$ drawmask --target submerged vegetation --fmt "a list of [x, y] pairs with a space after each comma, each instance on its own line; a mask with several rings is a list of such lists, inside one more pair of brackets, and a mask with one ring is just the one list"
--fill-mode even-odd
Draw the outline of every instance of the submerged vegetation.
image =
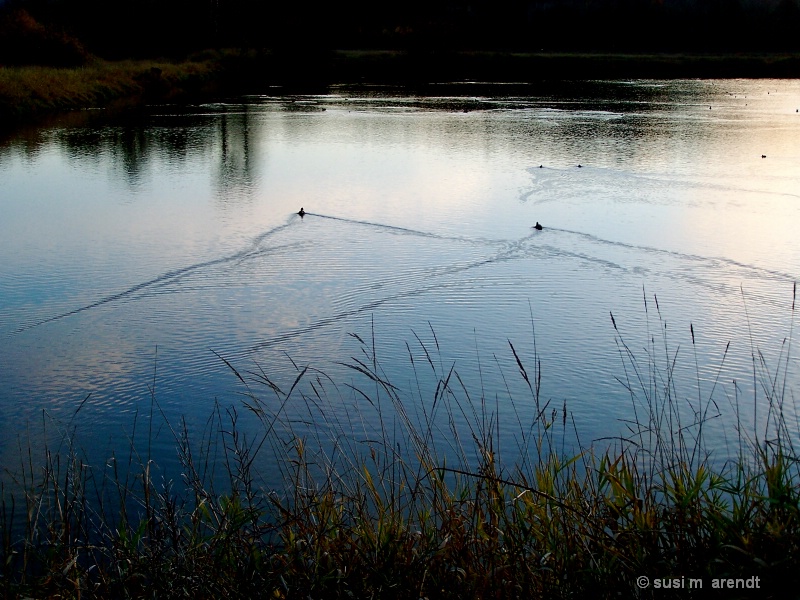
[[[435, 332], [406, 346], [415, 377], [407, 389], [390, 381], [372, 342], [352, 333], [359, 352], [342, 364], [354, 379], [338, 384], [314, 367], [296, 365], [296, 376], [280, 384], [261, 370], [242, 372], [222, 358], [247, 391], [240, 407], [217, 408], [201, 438], [192, 440], [186, 424], [168, 424], [181, 466], [180, 482], [161, 477], [148, 449], [131, 444], [129, 457], [111, 457], [104, 472], [86, 463], [69, 426], [59, 425], [60, 452], [45, 449], [42, 465], [29, 449], [22, 472], [6, 473], [17, 492], [3, 491], [0, 585], [6, 597], [115, 597], [419, 598], [777, 597], [800, 584], [800, 474], [787, 385], [792, 338], [791, 331], [775, 366], [753, 348], [753, 404], [768, 412], [759, 430], [737, 418], [737, 455], [723, 461], [706, 447], [704, 428], [722, 412], [713, 392], [701, 393], [698, 367], [697, 390], [680, 390], [676, 375], [677, 351], [670, 348], [656, 299], [653, 333], [642, 350], [634, 352], [611, 314], [624, 376], [619, 379], [632, 404], [624, 436], [589, 446], [564, 444], [576, 428], [567, 406], [556, 407], [541, 395], [542, 368], [536, 352], [526, 362], [509, 340], [509, 353], [523, 397], [510, 390], [470, 390], [455, 365], [444, 363]], [[256, 467], [271, 452], [284, 487], [266, 487]], [[308, 416], [298, 421], [286, 417], [288, 404], [303, 406]], [[245, 413], [256, 421], [255, 434], [241, 424]], [[340, 409], [345, 398], [361, 407], [358, 412]], [[154, 392], [151, 411], [159, 409]]]

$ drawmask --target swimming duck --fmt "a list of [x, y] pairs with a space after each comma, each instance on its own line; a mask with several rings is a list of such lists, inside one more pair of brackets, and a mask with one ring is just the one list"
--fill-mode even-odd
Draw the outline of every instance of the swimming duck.
[[534, 227], [537, 230], [542, 230], [543, 228], [541, 224], [537, 221]]
[[301, 207], [297, 214], [303, 218], [306, 213], [303, 207]]

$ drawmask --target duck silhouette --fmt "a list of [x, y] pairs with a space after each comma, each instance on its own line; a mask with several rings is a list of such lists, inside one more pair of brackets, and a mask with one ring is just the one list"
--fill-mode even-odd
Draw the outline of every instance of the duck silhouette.
[[297, 214], [302, 218], [306, 213], [303, 207], [301, 207]]
[[534, 229], [538, 230], [542, 230], [543, 228], [541, 224], [537, 221], [534, 227]]

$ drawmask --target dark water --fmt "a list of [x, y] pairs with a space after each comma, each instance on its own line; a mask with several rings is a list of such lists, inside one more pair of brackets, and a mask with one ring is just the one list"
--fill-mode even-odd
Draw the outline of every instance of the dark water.
[[[519, 371], [509, 340], [531, 375], [541, 360], [541, 402], [560, 410], [566, 405], [583, 445], [622, 434], [633, 410], [617, 333], [641, 362], [643, 388], [663, 388], [667, 364], [677, 365], [671, 386], [689, 421], [704, 406], [714, 416], [703, 429], [709, 448], [719, 455], [735, 453], [740, 421], [752, 432], [766, 428], [769, 385], [780, 392], [791, 431], [796, 434], [797, 353], [791, 346], [793, 285], [800, 275], [800, 81], [693, 81], [570, 82], [546, 87], [447, 85], [424, 97], [382, 89], [334, 89], [325, 97], [255, 97], [186, 109], [158, 107], [130, 122], [88, 114], [8, 140], [0, 150], [0, 455], [6, 465], [16, 465], [20, 446], [42, 444], [44, 425], [53, 440], [74, 429], [77, 442], [96, 465], [148, 439], [159, 464], [175, 463], [175, 430], [183, 417], [199, 437], [215, 407], [238, 407], [243, 429], [255, 435], [263, 425], [248, 418], [243, 402], [253, 393], [275, 414], [278, 438], [307, 435], [335, 438], [340, 427], [366, 440], [382, 422], [363, 395], [376, 385], [342, 362], [372, 364], [399, 389], [413, 419], [426, 420], [439, 378], [456, 367], [462, 403], [489, 406], [510, 441], [536, 415], [536, 404]], [[298, 396], [283, 405], [256, 376], [265, 374], [286, 392], [305, 365], [314, 368], [298, 383]], [[438, 429], [445, 452], [456, 452], [446, 419]], [[451, 414], [471, 411], [452, 403]]]

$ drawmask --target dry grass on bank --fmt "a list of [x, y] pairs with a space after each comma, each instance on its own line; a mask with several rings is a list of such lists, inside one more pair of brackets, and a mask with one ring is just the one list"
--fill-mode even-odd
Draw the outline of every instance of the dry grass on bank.
[[127, 102], [132, 104], [150, 101], [166, 102], [199, 93], [212, 82], [219, 64], [210, 60], [197, 62], [189, 61], [177, 63], [162, 61], [131, 61], [111, 62], [96, 60], [85, 66], [66, 68], [36, 66], [0, 67], [0, 114], [11, 119], [52, 112], [106, 107], [116, 102]]

